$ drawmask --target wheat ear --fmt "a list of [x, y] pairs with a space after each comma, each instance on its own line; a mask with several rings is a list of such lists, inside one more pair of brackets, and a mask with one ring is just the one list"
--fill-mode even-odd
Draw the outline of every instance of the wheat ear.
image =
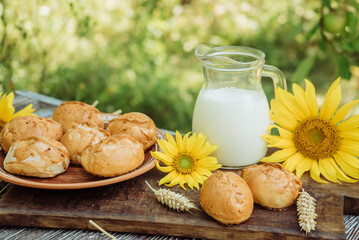
[[171, 191], [167, 189], [163, 189], [161, 188], [157, 190], [156, 190], [146, 181], [145, 180], [146, 183], [149, 187], [154, 193], [157, 198], [157, 200], [163, 204], [168, 206], [170, 208], [179, 212], [182, 211], [191, 212], [190, 209], [195, 209], [199, 210], [189, 199], [182, 195]]
[[316, 205], [316, 200], [311, 196], [303, 189], [302, 189], [297, 200], [297, 212], [299, 224], [300, 228], [307, 233], [311, 233], [310, 232], [315, 230], [316, 223], [315, 219], [317, 218], [317, 214], [315, 213]]

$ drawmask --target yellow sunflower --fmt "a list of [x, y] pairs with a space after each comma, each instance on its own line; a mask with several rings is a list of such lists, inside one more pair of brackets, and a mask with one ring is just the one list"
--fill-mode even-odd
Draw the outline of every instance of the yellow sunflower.
[[[172, 135], [167, 132], [166, 133], [167, 140], [157, 140], [160, 147], [163, 152], [155, 151], [157, 152], [151, 152], [151, 155], [159, 160], [156, 163], [156, 167], [163, 172], [169, 172], [166, 176], [159, 181], [159, 185], [165, 184], [170, 187], [178, 184], [184, 189], [185, 189], [184, 185], [186, 182], [191, 189], [195, 188], [199, 189], [199, 184], [202, 184], [212, 173], [211, 171], [216, 170], [222, 166], [218, 163], [217, 158], [209, 155], [216, 150], [217, 146], [213, 146], [208, 142], [206, 141], [206, 137], [201, 133], [197, 135], [195, 132], [191, 137], [189, 132], [183, 138], [177, 130], [176, 133], [176, 141]], [[161, 166], [158, 162], [160, 161], [168, 166]]]
[[3, 128], [5, 124], [14, 118], [20, 116], [30, 115], [34, 115], [33, 113], [36, 109], [32, 109], [32, 104], [27, 105], [25, 108], [15, 113], [15, 109], [13, 106], [14, 95], [13, 92], [12, 92], [7, 95], [2, 93], [0, 93], [0, 129]]
[[340, 77], [331, 86], [326, 95], [321, 109], [319, 114], [314, 85], [309, 81], [305, 80], [306, 86], [305, 90], [300, 87], [296, 84], [293, 84], [293, 95], [281, 89], [276, 89], [276, 99], [271, 101], [271, 118], [275, 124], [271, 125], [268, 129], [277, 128], [280, 136], [268, 135], [263, 136], [269, 147], [276, 147], [282, 149], [263, 159], [264, 162], [284, 162], [283, 166], [290, 171], [296, 170], [296, 175], [300, 178], [304, 172], [309, 171], [311, 176], [315, 181], [323, 183], [328, 183], [320, 178], [321, 173], [329, 181], [340, 183], [339, 180], [352, 183], [359, 179], [359, 161], [357, 157], [359, 156], [359, 114], [344, 120], [352, 107], [359, 102], [359, 100], [353, 101], [344, 105], [337, 110], [341, 100], [341, 94]]

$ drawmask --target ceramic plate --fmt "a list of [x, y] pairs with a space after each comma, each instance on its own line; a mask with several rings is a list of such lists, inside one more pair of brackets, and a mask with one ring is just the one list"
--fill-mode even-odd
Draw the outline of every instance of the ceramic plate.
[[[70, 165], [66, 172], [57, 176], [53, 178], [48, 178], [44, 179], [32, 177], [29, 177], [11, 174], [5, 171], [3, 167], [3, 163], [5, 156], [5, 152], [3, 151], [0, 152], [0, 179], [1, 179], [7, 182], [22, 186], [35, 188], [48, 189], [56, 189], [60, 190], [69, 189], [80, 189], [97, 187], [112, 184], [131, 179], [140, 175], [152, 169], [155, 165], [155, 159], [151, 156], [150, 151], [160, 151], [159, 147], [156, 142], [152, 147], [145, 152], [145, 157], [144, 161], [138, 168], [133, 171], [116, 177], [108, 178], [99, 177], [91, 174], [85, 171], [83, 167], [79, 165]], [[163, 133], [158, 129], [157, 138], [160, 139], [165, 139]]]

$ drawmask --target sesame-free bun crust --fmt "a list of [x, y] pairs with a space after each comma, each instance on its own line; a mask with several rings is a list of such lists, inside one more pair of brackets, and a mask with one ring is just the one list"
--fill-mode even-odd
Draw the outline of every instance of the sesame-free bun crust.
[[260, 205], [267, 209], [278, 211], [282, 210], [288, 207], [294, 203], [298, 196], [300, 190], [302, 186], [300, 179], [294, 174], [290, 172], [286, 169], [280, 164], [276, 163], [266, 163], [259, 165], [254, 165], [244, 168], [241, 173], [242, 178], [246, 181], [251, 190], [252, 191], [255, 203]]
[[41, 137], [31, 137], [13, 143], [10, 148], [9, 151], [4, 160], [4, 169], [10, 173], [15, 174], [34, 177], [45, 178], [53, 177], [66, 171], [70, 163], [69, 154], [66, 148], [59, 142], [51, 138], [39, 136]]
[[61, 124], [51, 119], [47, 118], [43, 118], [36, 116], [21, 116], [13, 119], [5, 125], [1, 132], [1, 146], [5, 152], [8, 152], [12, 142], [20, 140], [25, 139], [31, 136], [43, 136], [52, 138], [59, 141], [63, 133], [63, 130]]
[[200, 203], [204, 211], [210, 216], [216, 220], [226, 225], [237, 224], [244, 222], [251, 216], [253, 209], [253, 196], [246, 182], [238, 175], [232, 172], [226, 172], [218, 171], [211, 175], [203, 184], [200, 194]]
[[95, 124], [100, 128], [104, 128], [104, 124], [102, 115], [100, 111], [94, 107], [82, 102], [72, 101], [67, 101], [69, 102], [64, 102], [54, 110], [53, 119], [58, 122], [62, 124], [64, 133], [65, 133], [71, 128], [81, 123], [86, 122], [91, 122]]
[[136, 169], [137, 167], [141, 165], [144, 160], [144, 153], [142, 144], [135, 139], [131, 136], [124, 134], [116, 134], [102, 140], [98, 143], [93, 145], [88, 145], [82, 153], [81, 158], [81, 163], [85, 170], [90, 173], [100, 176], [105, 177], [111, 177], [118, 176]]
[[136, 112], [130, 112], [132, 113], [127, 113], [119, 116], [119, 117], [112, 120], [109, 123], [106, 127], [106, 130], [112, 134], [120, 134], [122, 133], [130, 135], [136, 139], [143, 144], [145, 151], [151, 147], [156, 141], [157, 131], [155, 124], [151, 118], [146, 115], [142, 113]]
[[101, 140], [111, 135], [105, 130], [100, 128], [93, 123], [82, 123], [70, 129], [62, 136], [60, 141], [68, 150], [70, 154], [71, 163], [76, 164], [81, 164], [81, 155], [84, 149], [89, 145], [98, 143]]

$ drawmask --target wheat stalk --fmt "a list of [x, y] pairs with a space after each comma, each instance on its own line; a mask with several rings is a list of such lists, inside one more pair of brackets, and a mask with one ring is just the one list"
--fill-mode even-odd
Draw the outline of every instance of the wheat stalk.
[[100, 231], [109, 237], [114, 240], [116, 240], [118, 239], [106, 231], [93, 221], [91, 220], [89, 220], [90, 225], [91, 224]]
[[97, 101], [96, 99], [91, 105], [91, 106], [96, 107], [99, 103], [98, 99]]
[[156, 190], [146, 181], [145, 181], [149, 188], [155, 193], [155, 197], [156, 195], [158, 201], [172, 209], [178, 211], [178, 212], [183, 211], [190, 212], [191, 208], [199, 210], [189, 199], [182, 195], [171, 191], [167, 189], [163, 189], [161, 188], [157, 190]]
[[316, 205], [316, 200], [311, 196], [303, 189], [302, 190], [299, 194], [300, 195], [297, 200], [297, 212], [299, 224], [300, 228], [307, 233], [311, 233], [310, 232], [315, 230], [316, 223], [315, 219], [317, 218], [317, 214], [315, 213]]

